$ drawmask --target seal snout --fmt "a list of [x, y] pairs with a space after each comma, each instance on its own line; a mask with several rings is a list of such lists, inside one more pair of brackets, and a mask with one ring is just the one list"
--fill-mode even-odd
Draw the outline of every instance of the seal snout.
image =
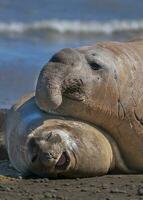
[[40, 163], [44, 165], [45, 164], [49, 161], [52, 160], [57, 159], [57, 155], [53, 153], [55, 152], [49, 147], [49, 149], [47, 148], [48, 142], [48, 141], [50, 138], [52, 134], [51, 132], [43, 138], [38, 137], [34, 137], [30, 138], [29, 142], [28, 143], [28, 149], [30, 152], [30, 162], [32, 165], [39, 162]]
[[[45, 162], [53, 158], [52, 154], [48, 152], [45, 153], [42, 153], [40, 154], [40, 152], [37, 152], [35, 155], [33, 155], [33, 157], [31, 157], [31, 163], [34, 163], [37, 162], [38, 160], [41, 160], [42, 162], [45, 161]], [[40, 155], [39, 154], [40, 154]]]
[[59, 107], [60, 107], [63, 101], [63, 95], [72, 99], [81, 101], [82, 99], [83, 101], [83, 81], [81, 75], [80, 76], [81, 71], [82, 61], [81, 57], [82, 57], [81, 53], [75, 49], [68, 48], [62, 50], [54, 55], [47, 64], [42, 71], [38, 79], [36, 90], [36, 101], [39, 107], [43, 110], [47, 111], [51, 110], [55, 110]]

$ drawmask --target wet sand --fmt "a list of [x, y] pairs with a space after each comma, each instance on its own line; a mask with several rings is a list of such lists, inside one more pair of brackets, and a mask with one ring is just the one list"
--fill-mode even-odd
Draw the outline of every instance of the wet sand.
[[71, 200], [81, 200], [85, 199], [96, 200], [122, 200], [120, 199], [129, 200], [139, 200], [143, 199], [143, 175], [108, 175], [100, 177], [81, 179], [68, 179], [54, 180], [50, 180], [46, 178], [42, 179], [38, 178], [34, 178], [22, 179], [18, 173], [12, 168], [8, 160], [2, 161], [0, 161], [0, 199], [7, 200], [12, 199], [27, 200], [41, 200], [48, 199]]
[[[17, 172], [11, 165], [8, 159], [6, 151], [4, 147], [4, 132], [0, 125], [0, 200], [9, 200], [13, 199], [22, 200], [42, 200], [46, 199], [67, 200], [85, 200], [89, 199], [92, 200], [122, 200], [120, 199], [127, 200], [143, 200], [143, 175], [107, 175], [100, 177], [89, 178], [83, 179], [66, 179], [50, 180], [47, 178], [43, 178], [43, 179], [35, 177], [27, 178], [22, 178], [20, 173]], [[2, 123], [4, 118], [0, 117], [0, 122]]]

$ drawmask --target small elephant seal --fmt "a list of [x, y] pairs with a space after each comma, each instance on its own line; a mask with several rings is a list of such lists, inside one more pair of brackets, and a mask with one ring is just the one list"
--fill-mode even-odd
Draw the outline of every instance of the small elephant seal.
[[93, 46], [87, 46], [74, 49], [70, 48], [64, 49], [55, 54], [44, 67], [41, 72], [38, 81], [36, 91], [36, 101], [39, 108], [45, 111], [56, 113], [62, 116], [69, 116], [79, 120], [94, 124], [104, 129], [117, 143], [124, 161], [130, 170], [136, 171], [139, 173], [143, 172], [143, 41], [136, 41], [132, 42], [100, 42]]
[[35, 97], [30, 97], [30, 96], [21, 99], [15, 106], [14, 105], [8, 114], [6, 129], [6, 144], [9, 157], [13, 166], [24, 175], [34, 174], [43, 177], [66, 177], [70, 178], [81, 177], [89, 177], [107, 174], [105, 173], [116, 170], [129, 171], [126, 167], [121, 157], [117, 146], [111, 138], [107, 136], [104, 132], [88, 124], [71, 119], [48, 114], [43, 112], [36, 106]]

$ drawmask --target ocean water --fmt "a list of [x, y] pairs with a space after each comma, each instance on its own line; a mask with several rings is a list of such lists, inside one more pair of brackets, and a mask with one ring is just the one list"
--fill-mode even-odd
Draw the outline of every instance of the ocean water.
[[94, 44], [98, 41], [103, 40], [114, 40], [123, 41], [137, 36], [143, 33], [143, 0], [74, 0], [70, 1], [66, 0], [20, 0], [0, 0], [0, 107], [4, 107], [8, 108], [21, 96], [35, 89], [35, 87], [38, 75], [42, 67], [56, 51], [66, 47], [77, 47], [81, 45], [85, 45]]

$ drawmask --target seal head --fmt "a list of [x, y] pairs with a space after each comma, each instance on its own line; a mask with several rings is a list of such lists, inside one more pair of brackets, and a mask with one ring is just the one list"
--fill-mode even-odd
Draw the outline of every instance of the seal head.
[[76, 164], [76, 153], [78, 150], [77, 144], [75, 143], [74, 139], [70, 136], [66, 130], [61, 130], [57, 128], [58, 129], [53, 129], [50, 131], [45, 130], [41, 131], [36, 130], [36, 134], [30, 134], [28, 138], [28, 144], [27, 142], [28, 148], [28, 154], [27, 152], [29, 163], [29, 168], [32, 172], [41, 177], [56, 177], [68, 172], [74, 169]]

